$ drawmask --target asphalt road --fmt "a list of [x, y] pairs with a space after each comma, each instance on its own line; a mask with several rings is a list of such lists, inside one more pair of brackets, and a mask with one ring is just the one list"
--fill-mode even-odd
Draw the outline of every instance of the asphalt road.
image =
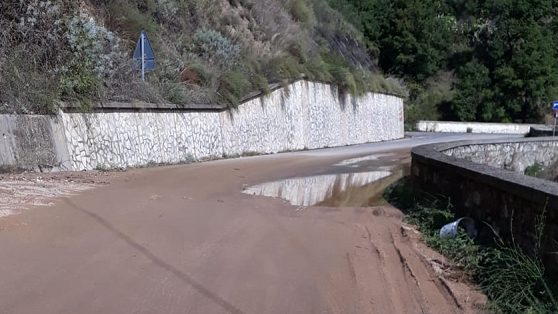
[[[425, 256], [435, 256], [420, 245], [417, 235], [403, 224], [401, 213], [389, 207], [365, 208], [311, 207], [301, 210], [281, 200], [242, 194], [243, 187], [268, 181], [340, 171], [334, 164], [345, 159], [387, 152], [408, 156], [411, 147], [428, 143], [466, 139], [503, 137], [492, 135], [451, 134], [411, 134], [415, 137], [397, 141], [329, 149], [129, 171], [109, 179], [109, 184], [69, 197], [54, 199], [54, 206], [34, 208], [0, 220], [0, 313], [12, 314], [53, 313], [330, 313], [454, 313], [471, 312], [471, 292], [464, 288], [449, 289], [446, 282], [438, 278]], [[381, 159], [370, 165], [381, 167]]]

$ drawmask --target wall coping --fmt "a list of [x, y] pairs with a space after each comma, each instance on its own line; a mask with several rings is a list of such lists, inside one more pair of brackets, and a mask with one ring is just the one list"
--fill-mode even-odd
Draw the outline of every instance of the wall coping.
[[483, 145], [513, 143], [552, 142], [558, 141], [557, 137], [543, 137], [539, 138], [506, 139], [492, 140], [462, 141], [443, 143], [425, 145], [413, 148], [411, 153], [412, 158], [428, 165], [439, 167], [443, 167], [464, 177], [478, 181], [481, 181], [497, 189], [505, 190], [536, 203], [545, 204], [548, 197], [548, 202], [558, 205], [558, 183], [528, 176], [508, 170], [480, 164], [446, 155], [444, 151], [454, 148], [459, 147], [475, 145]]
[[429, 123], [457, 125], [480, 125], [507, 126], [519, 126], [523, 127], [538, 126], [542, 127], [547, 125], [542, 124], [530, 123], [508, 123], [486, 122], [474, 122], [452, 121], [442, 121], [426, 120], [422, 120], [417, 122], [417, 125], [421, 123]]
[[[109, 101], [99, 103], [93, 108], [93, 112], [138, 111], [211, 111], [222, 112], [231, 109], [225, 105], [205, 103], [207, 104], [185, 104], [181, 105], [168, 103], [151, 103], [140, 101]], [[63, 112], [72, 113], [82, 113], [82, 110], [78, 103], [64, 102], [60, 102], [60, 107]], [[260, 91], [252, 91], [240, 100], [239, 106], [258, 98], [265, 97], [264, 93]], [[311, 81], [306, 78], [302, 78], [289, 83], [288, 86], [301, 82], [321, 84], [328, 85], [333, 88], [338, 89], [338, 87], [328, 83], [317, 81]], [[271, 93], [284, 88], [284, 84], [274, 83], [269, 84]], [[403, 98], [399, 95], [383, 92], [371, 92], [366, 93], [371, 94], [390, 96]]]

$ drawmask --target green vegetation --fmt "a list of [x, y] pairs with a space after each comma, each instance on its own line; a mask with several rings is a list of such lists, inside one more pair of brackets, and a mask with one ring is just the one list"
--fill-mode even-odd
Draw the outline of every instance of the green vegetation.
[[553, 162], [548, 166], [546, 166], [540, 162], [536, 162], [532, 165], [526, 168], [524, 172], [525, 175], [535, 177], [546, 180], [558, 182], [558, 159], [555, 157]]
[[541, 178], [543, 174], [544, 166], [542, 163], [536, 162], [535, 164], [530, 166], [526, 168], [524, 173], [525, 175], [534, 177]]
[[417, 0], [328, 0], [331, 6], [344, 14], [363, 35], [367, 46], [376, 47], [379, 52], [379, 66], [386, 73], [404, 79], [410, 90], [410, 97], [407, 103], [407, 122], [412, 123], [419, 119], [436, 119], [468, 121], [505, 122], [540, 122], [548, 109], [548, 103], [555, 98], [558, 84], [554, 78], [558, 73], [557, 0], [501, 0], [479, 1]]
[[[470, 238], [463, 232], [452, 238], [439, 238], [439, 231], [442, 226], [456, 219], [452, 211], [452, 205], [450, 200], [442, 197], [422, 194], [417, 197], [413, 196], [408, 179], [403, 179], [386, 190], [384, 197], [391, 203], [405, 211], [408, 222], [417, 226], [423, 235], [425, 243], [452, 260], [453, 269], [462, 272], [473, 280], [486, 293], [490, 300], [489, 307], [496, 313], [549, 313], [556, 313], [558, 309], [558, 287], [552, 285], [538, 256], [532, 257], [527, 256], [513, 241], [507, 245], [497, 237], [492, 241], [485, 241], [481, 244]], [[544, 220], [540, 219], [537, 226], [538, 234], [538, 240], [542, 238]]]
[[[87, 110], [98, 100], [141, 100], [150, 102], [197, 103], [220, 103], [235, 107], [245, 95], [238, 93], [257, 91], [268, 93], [270, 83], [286, 84], [302, 77], [337, 85], [342, 93], [360, 95], [368, 91], [392, 93], [406, 97], [406, 123], [411, 125], [419, 119], [501, 122], [540, 122], [548, 108], [548, 102], [556, 97], [558, 69], [558, 35], [557, 0], [501, 0], [479, 1], [429, 0], [206, 0], [137, 0], [97, 1], [33, 0], [29, 1], [5, 0], [0, 3], [0, 94], [0, 112], [33, 113], [55, 113], [59, 100], [78, 102]], [[157, 54], [158, 66], [154, 73], [149, 73], [147, 86], [141, 83], [130, 59], [141, 29], [146, 29]]]
[[[135, 0], [99, 1], [33, 0], [29, 1], [8, 0], [0, 2], [0, 86], [0, 113], [56, 113], [59, 101], [80, 103], [84, 110], [90, 110], [96, 102], [105, 100], [186, 103], [219, 103], [234, 107], [251, 92], [260, 91], [265, 94], [270, 92], [269, 83], [287, 84], [304, 76], [314, 80], [337, 84], [342, 92], [359, 95], [367, 91], [374, 91], [404, 95], [406, 91], [396, 79], [385, 79], [378, 72], [376, 65], [377, 49], [365, 43], [361, 34], [324, 0], [231, 0], [227, 1], [207, 0]], [[130, 59], [142, 29], [146, 30], [155, 50], [158, 61], [156, 71], [147, 74], [147, 83], [143, 84]]]

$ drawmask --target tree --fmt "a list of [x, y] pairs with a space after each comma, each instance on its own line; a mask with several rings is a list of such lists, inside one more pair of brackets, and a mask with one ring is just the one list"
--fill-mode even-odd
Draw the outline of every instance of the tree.
[[552, 15], [554, 0], [494, 0], [486, 3], [484, 11], [487, 20], [491, 21], [491, 27], [487, 27], [482, 41], [476, 44], [484, 46], [476, 50], [487, 52], [479, 57], [484, 57], [484, 64], [490, 69], [494, 88], [494, 100], [498, 108], [504, 108], [506, 117], [513, 121], [524, 122], [539, 121], [546, 105], [554, 95], [556, 86], [554, 78], [556, 74], [557, 61], [556, 48], [558, 44], [553, 36], [551, 25], [555, 23]]

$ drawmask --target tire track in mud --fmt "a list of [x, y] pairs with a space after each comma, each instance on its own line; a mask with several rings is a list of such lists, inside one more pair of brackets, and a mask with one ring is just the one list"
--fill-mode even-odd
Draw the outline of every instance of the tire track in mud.
[[375, 216], [363, 223], [357, 223], [356, 227], [364, 241], [355, 253], [359, 258], [354, 260], [355, 274], [361, 288], [361, 301], [368, 297], [370, 308], [368, 313], [462, 313], [461, 307], [453, 294], [449, 293], [439, 278], [435, 275], [431, 265], [426, 260], [413, 246], [413, 242], [402, 233], [402, 228], [405, 228], [400, 221], [383, 216]]

